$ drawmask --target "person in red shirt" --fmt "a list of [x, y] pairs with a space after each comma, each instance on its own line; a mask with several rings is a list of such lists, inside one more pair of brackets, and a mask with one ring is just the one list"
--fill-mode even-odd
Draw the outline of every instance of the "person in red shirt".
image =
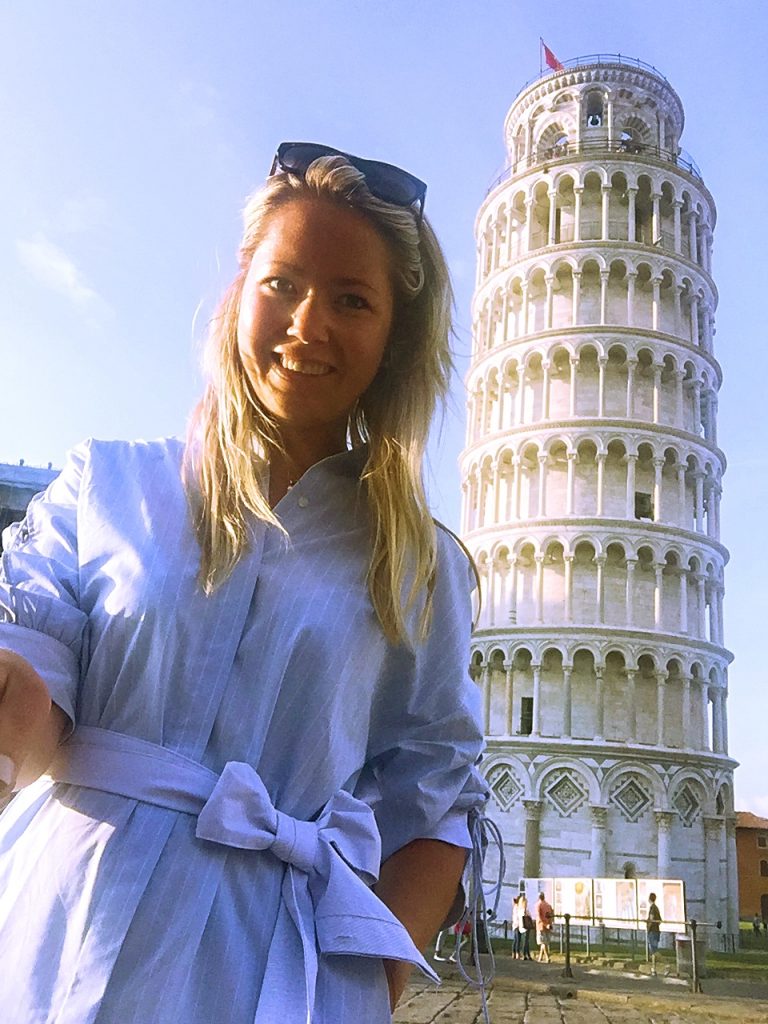
[[534, 918], [536, 926], [537, 941], [539, 948], [538, 962], [550, 963], [551, 959], [549, 950], [552, 932], [554, 916], [553, 908], [546, 899], [542, 890], [534, 907]]

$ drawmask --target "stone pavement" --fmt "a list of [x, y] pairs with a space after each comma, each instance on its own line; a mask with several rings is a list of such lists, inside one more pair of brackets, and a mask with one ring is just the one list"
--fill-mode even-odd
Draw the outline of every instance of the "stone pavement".
[[[615, 970], [589, 971], [574, 966], [574, 982], [562, 978], [562, 964], [525, 966], [525, 970], [512, 973], [502, 960], [500, 973], [487, 1000], [491, 1024], [722, 1024], [768, 1024], [768, 993], [763, 992], [766, 986], [746, 987], [744, 982], [704, 982], [706, 994], [694, 996], [680, 980], [652, 979], [640, 975], [628, 976]], [[479, 993], [462, 980], [456, 972], [441, 965], [443, 983], [440, 989], [414, 978], [393, 1017], [394, 1024], [483, 1024]], [[752, 992], [766, 999], [750, 997]]]

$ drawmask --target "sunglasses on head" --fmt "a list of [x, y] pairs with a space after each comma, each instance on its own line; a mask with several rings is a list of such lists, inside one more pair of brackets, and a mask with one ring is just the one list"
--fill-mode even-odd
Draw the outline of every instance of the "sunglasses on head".
[[427, 185], [407, 171], [388, 163], [361, 158], [325, 145], [314, 143], [284, 142], [279, 145], [272, 164], [270, 176], [274, 175], [278, 170], [303, 177], [309, 167], [316, 159], [327, 156], [341, 156], [350, 164], [362, 173], [371, 194], [388, 203], [407, 208], [418, 202], [417, 225], [421, 224]]

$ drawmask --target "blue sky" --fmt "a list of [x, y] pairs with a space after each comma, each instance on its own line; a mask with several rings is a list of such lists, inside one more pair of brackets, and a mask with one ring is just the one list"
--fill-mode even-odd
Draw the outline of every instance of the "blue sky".
[[[0, 125], [4, 134], [0, 172], [0, 461], [60, 464], [66, 449], [85, 436], [134, 437], [179, 433], [201, 384], [196, 365], [205, 322], [233, 271], [243, 197], [262, 179], [280, 139], [309, 139], [401, 164], [429, 182], [427, 210], [448, 254], [457, 293], [457, 364], [463, 376], [469, 344], [469, 307], [474, 277], [473, 219], [486, 190], [504, 165], [502, 121], [519, 88], [539, 71], [540, 34], [561, 60], [602, 51], [637, 57], [658, 67], [677, 89], [687, 111], [683, 145], [697, 161], [718, 206], [714, 271], [720, 294], [715, 345], [725, 375], [719, 410], [719, 439], [730, 463], [724, 485], [722, 536], [733, 556], [726, 577], [726, 642], [737, 656], [730, 675], [730, 747], [742, 766], [737, 775], [737, 806], [768, 815], [765, 757], [768, 675], [761, 639], [768, 611], [762, 531], [767, 495], [765, 445], [758, 430], [768, 372], [763, 317], [765, 261], [760, 255], [768, 212], [763, 72], [768, 44], [768, 6], [748, 0], [623, 0], [622, 4], [476, 0], [234, 0], [193, 4], [185, 0], [31, 0], [25, 3], [0, 0]], [[448, 419], [431, 449], [431, 492], [436, 513], [454, 527], [458, 524], [459, 484], [456, 462], [463, 440], [464, 400], [458, 384]]]

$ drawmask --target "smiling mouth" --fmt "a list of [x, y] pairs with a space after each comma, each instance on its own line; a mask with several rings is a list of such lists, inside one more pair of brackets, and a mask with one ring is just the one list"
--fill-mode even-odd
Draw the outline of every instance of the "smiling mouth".
[[292, 373], [309, 376], [319, 376], [328, 375], [334, 372], [333, 367], [328, 364], [319, 361], [304, 359], [295, 359], [290, 357], [283, 353], [276, 353], [275, 358], [281, 368]]

